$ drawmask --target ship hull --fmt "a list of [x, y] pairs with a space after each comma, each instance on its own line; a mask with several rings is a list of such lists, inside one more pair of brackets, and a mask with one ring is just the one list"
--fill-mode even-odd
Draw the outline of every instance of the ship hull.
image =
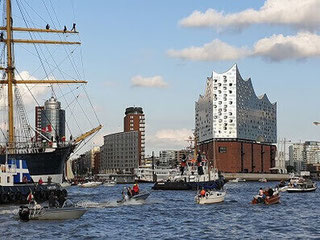
[[[46, 182], [49, 176], [52, 178], [52, 182], [61, 183], [62, 181], [65, 163], [76, 146], [70, 145], [69, 146], [61, 147], [55, 149], [51, 152], [32, 153], [14, 154], [9, 154], [7, 159], [26, 160], [27, 166], [30, 174], [34, 182], [37, 182], [41, 178]], [[6, 157], [3, 153], [0, 156], [0, 164], [4, 164]]]

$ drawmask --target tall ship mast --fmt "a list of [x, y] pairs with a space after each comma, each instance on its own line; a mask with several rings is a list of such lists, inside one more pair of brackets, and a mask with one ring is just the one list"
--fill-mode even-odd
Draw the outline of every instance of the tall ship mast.
[[[2, 137], [5, 141], [0, 143], [0, 163], [5, 163], [7, 154], [9, 159], [26, 160], [30, 174], [34, 181], [37, 181], [40, 177], [44, 179], [51, 177], [52, 181], [60, 183], [62, 182], [65, 163], [73, 152], [89, 137], [97, 133], [102, 127], [100, 122], [92, 129], [81, 134], [77, 137], [73, 138], [71, 134], [67, 141], [65, 136], [59, 136], [57, 129], [57, 124], [54, 123], [49, 111], [45, 109], [41, 109], [41, 116], [46, 123], [45, 130], [33, 128], [28, 121], [28, 114], [23, 103], [23, 98], [25, 95], [20, 93], [19, 86], [22, 86], [29, 91], [39, 106], [39, 104], [32, 92], [32, 87], [40, 85], [49, 85], [52, 91], [52, 95], [44, 107], [50, 109], [50, 103], [58, 103], [54, 89], [54, 84], [63, 85], [67, 85], [72, 93], [80, 87], [73, 88], [69, 85], [85, 85], [87, 81], [75, 79], [67, 80], [58, 80], [47, 74], [42, 80], [34, 79], [22, 79], [20, 72], [16, 71], [14, 49], [15, 44], [48, 45], [79, 45], [80, 41], [66, 41], [61, 37], [57, 40], [50, 40], [36, 39], [31, 33], [35, 33], [40, 34], [44, 33], [51, 34], [59, 34], [66, 36], [78, 34], [74, 24], [72, 30], [67, 30], [66, 26], [62, 29], [57, 29], [51, 28], [48, 24], [43, 28], [20, 27], [14, 26], [11, 0], [5, 0], [3, 3], [4, 13], [3, 26], [0, 27], [0, 42], [4, 45], [3, 52], [3, 56], [4, 60], [0, 68], [3, 73], [3, 77], [0, 81], [0, 100], [4, 103], [7, 115], [0, 123]], [[20, 10], [23, 6], [22, 2], [17, 1], [17, 7], [20, 11], [27, 26], [29, 22], [25, 20], [26, 11]], [[30, 39], [15, 38], [15, 33], [26, 33], [30, 34]], [[55, 132], [55, 137], [48, 135], [49, 130]], [[47, 60], [40, 60], [42, 68]], [[79, 96], [74, 96], [74, 101], [78, 101]], [[35, 47], [39, 57], [39, 48]], [[36, 136], [40, 137], [40, 141], [36, 141]], [[68, 108], [72, 101], [66, 103]], [[68, 120], [62, 118], [63, 124]], [[60, 94], [65, 98], [65, 94]]]

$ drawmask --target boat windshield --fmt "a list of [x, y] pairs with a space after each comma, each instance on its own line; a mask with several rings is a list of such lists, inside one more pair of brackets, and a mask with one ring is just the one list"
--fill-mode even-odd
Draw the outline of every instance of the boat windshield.
[[64, 203], [62, 207], [63, 208], [70, 207], [74, 207], [74, 205], [72, 201], [68, 199], [64, 202]]

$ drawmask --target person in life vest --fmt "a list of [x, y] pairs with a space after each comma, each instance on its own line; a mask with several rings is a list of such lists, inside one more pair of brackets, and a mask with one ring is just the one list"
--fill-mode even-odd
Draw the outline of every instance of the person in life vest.
[[205, 197], [206, 192], [205, 189], [202, 189], [200, 192], [200, 196], [203, 197]]
[[39, 185], [42, 185], [43, 183], [43, 181], [41, 177], [40, 178], [38, 182]]
[[133, 192], [132, 190], [133, 196], [135, 195], [138, 195], [139, 193], [139, 187], [137, 183], [136, 182], [133, 186]]

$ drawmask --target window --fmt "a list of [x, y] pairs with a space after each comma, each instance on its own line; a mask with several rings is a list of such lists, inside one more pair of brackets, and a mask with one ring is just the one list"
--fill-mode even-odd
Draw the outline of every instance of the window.
[[227, 151], [227, 147], [219, 147], [219, 153], [226, 153]]

